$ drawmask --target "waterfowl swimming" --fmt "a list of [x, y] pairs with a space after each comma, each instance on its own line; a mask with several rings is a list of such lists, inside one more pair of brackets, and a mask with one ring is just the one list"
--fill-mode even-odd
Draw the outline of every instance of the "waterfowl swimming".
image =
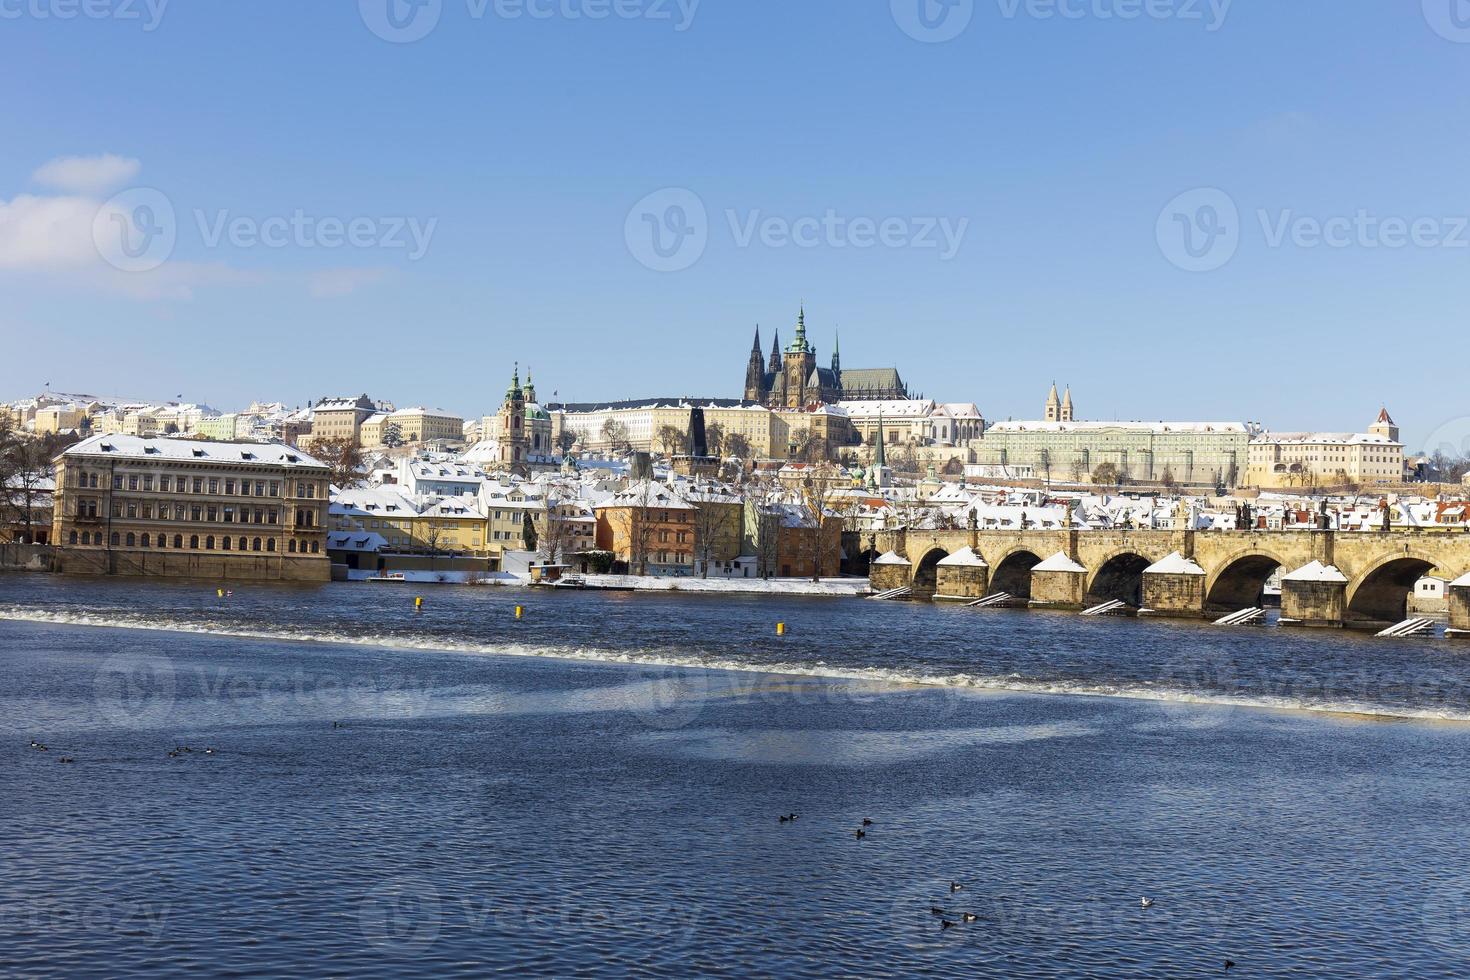
[[792, 818], [787, 815], [782, 815], [778, 817], [779, 823], [785, 823], [789, 822]]
[[75, 759], [72, 757], [64, 757], [64, 756], [59, 759], [59, 763], [74, 763]]
[[210, 755], [216, 754], [214, 748], [206, 748], [203, 754]]
[[949, 891], [953, 893], [963, 889], [963, 885], [957, 882], [952, 881], [949, 886]]
[[1143, 897], [1140, 902], [1141, 908], [1146, 909], [1151, 908], [1154, 904], [1154, 902], [1151, 898]]
[[873, 825], [873, 821], [870, 819], [864, 818], [862, 822], [862, 827], [868, 827]]
[[947, 916], [947, 911], [937, 906], [930, 906], [930, 914], [941, 917], [941, 918]]
[[941, 931], [947, 930], [954, 927], [955, 923], [946, 919], [941, 919]]
[[1232, 960], [1226, 959], [1224, 963], [1224, 970], [1227, 971], [1232, 968], [1236, 965]]
[[864, 830], [858, 828], [855, 832], [855, 837], [860, 840], [865, 838], [866, 834]]
[[971, 912], [965, 912], [963, 915], [963, 921], [967, 923], [972, 923], [978, 920], [979, 918], [978, 914]]

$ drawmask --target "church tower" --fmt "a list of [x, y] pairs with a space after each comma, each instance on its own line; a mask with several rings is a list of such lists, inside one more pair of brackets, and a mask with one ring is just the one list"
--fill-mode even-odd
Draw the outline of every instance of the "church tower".
[[528, 364], [528, 370], [524, 388], [524, 399], [527, 404], [537, 404], [538, 402], [531, 374], [531, 370]]
[[[789, 409], [799, 409], [804, 407], [808, 400], [807, 384], [816, 367], [816, 351], [808, 342], [806, 336], [803, 305], [799, 311], [795, 340], [787, 347], [784, 358], [784, 373], [786, 384], [785, 407]], [[813, 391], [812, 398], [818, 394]]]
[[1046, 403], [1045, 412], [1045, 422], [1057, 422], [1061, 420], [1061, 404], [1055, 383], [1053, 383], [1050, 390]]
[[1070, 390], [1070, 386], [1066, 386], [1064, 395], [1060, 411], [1060, 421], [1065, 422], [1070, 422], [1074, 421], [1074, 408]]
[[834, 330], [834, 346], [831, 361], [831, 370], [834, 381], [840, 389], [841, 385], [840, 346], [840, 335]]
[[765, 400], [765, 370], [762, 355], [759, 328], [757, 324], [754, 341], [747, 366], [744, 393], [744, 400], [752, 402], [761, 402]]
[[778, 375], [782, 372], [782, 361], [779, 337], [779, 331], [776, 331], [774, 337], [768, 365], [767, 372], [773, 376]]
[[498, 461], [501, 469], [516, 473], [525, 473], [528, 454], [528, 435], [526, 425], [526, 393], [520, 383], [517, 365], [509, 388], [499, 413], [499, 434]]

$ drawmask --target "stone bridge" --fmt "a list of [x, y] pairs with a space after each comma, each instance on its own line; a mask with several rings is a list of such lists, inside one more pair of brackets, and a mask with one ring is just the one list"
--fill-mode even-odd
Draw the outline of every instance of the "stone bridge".
[[1283, 571], [1283, 623], [1377, 629], [1403, 620], [1412, 586], [1429, 572], [1452, 582], [1467, 577], [1450, 589], [1451, 630], [1470, 632], [1470, 531], [1406, 529], [1392, 532], [1115, 530], [931, 531], [901, 529], [862, 534], [862, 547], [871, 563], [871, 581], [875, 592], [907, 585], [918, 598], [967, 599], [1005, 592], [1036, 607], [1082, 608], [1115, 599], [1150, 614], [1186, 617], [1218, 616], [1259, 605], [1266, 581], [1279, 567]]

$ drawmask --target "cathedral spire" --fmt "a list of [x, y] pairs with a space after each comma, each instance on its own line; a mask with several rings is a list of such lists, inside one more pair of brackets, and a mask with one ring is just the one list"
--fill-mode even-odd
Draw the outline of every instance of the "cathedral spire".
[[840, 333], [834, 329], [834, 343], [833, 352], [831, 360], [831, 368], [835, 383], [840, 386], [841, 382], [840, 353]]
[[782, 369], [782, 361], [779, 337], [779, 329], [774, 333], [773, 342], [768, 368], [769, 372], [773, 373], [779, 373]]
[[759, 324], [756, 324], [755, 333], [752, 352], [759, 356], [761, 350], [760, 331]]
[[796, 337], [789, 349], [792, 353], [805, 353], [811, 350], [807, 342], [803, 302], [800, 308], [796, 328]]

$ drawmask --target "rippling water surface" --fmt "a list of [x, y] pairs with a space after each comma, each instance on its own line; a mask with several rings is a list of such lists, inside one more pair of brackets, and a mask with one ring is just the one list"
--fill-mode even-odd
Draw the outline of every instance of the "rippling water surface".
[[1228, 958], [1234, 975], [1463, 976], [1470, 972], [1470, 774], [1470, 649], [1438, 640], [1382, 641], [1347, 635], [841, 601], [430, 589], [421, 614], [404, 587], [240, 588], [221, 600], [212, 585], [0, 576], [0, 976], [448, 975], [1181, 977], [1218, 974]]

